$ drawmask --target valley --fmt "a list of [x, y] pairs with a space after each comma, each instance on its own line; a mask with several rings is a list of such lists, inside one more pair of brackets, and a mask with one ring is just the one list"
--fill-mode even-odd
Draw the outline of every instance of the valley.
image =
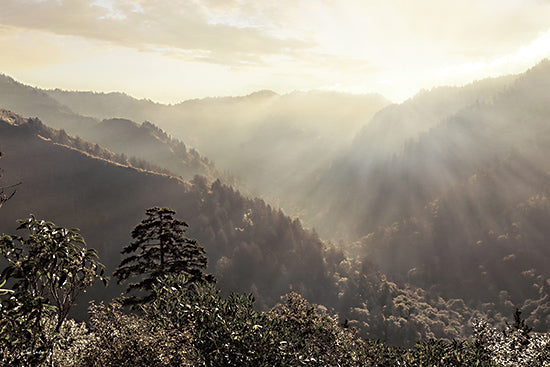
[[[222, 291], [253, 293], [262, 309], [273, 307], [290, 289], [346, 318], [366, 338], [379, 338], [392, 344], [409, 345], [422, 338], [463, 338], [470, 334], [466, 325], [479, 316], [499, 326], [518, 306], [535, 330], [548, 330], [550, 269], [547, 248], [548, 190], [548, 103], [545, 92], [550, 86], [550, 64], [546, 60], [523, 74], [479, 81], [463, 87], [442, 87], [423, 92], [401, 104], [390, 104], [381, 97], [310, 92], [281, 95], [266, 91], [240, 97], [194, 100], [175, 105], [164, 105], [123, 95], [36, 89], [4, 76], [0, 84], [2, 130], [1, 139], [3, 182], [23, 182], [1, 212], [2, 232], [15, 231], [16, 220], [32, 213], [67, 226], [78, 227], [111, 272], [120, 258], [120, 249], [129, 239], [129, 230], [149, 206], [168, 206], [180, 213], [190, 225], [189, 233], [207, 249], [210, 271], [217, 276]], [[87, 297], [108, 300], [122, 291], [113, 284], [107, 292], [92, 290]], [[78, 312], [83, 316], [85, 301]]]

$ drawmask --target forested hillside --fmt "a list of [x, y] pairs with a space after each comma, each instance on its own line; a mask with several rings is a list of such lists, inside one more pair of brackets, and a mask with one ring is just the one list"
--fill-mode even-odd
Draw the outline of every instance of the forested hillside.
[[187, 179], [191, 179], [195, 174], [200, 174], [212, 181], [219, 179], [225, 182], [233, 182], [230, 177], [217, 170], [213, 163], [203, 156], [195, 149], [187, 146], [183, 141], [172, 137], [151, 122], [145, 121], [140, 124], [124, 119], [113, 118], [102, 120], [84, 116], [74, 113], [72, 109], [58, 102], [45, 93], [35, 88], [21, 84], [6, 76], [0, 76], [0, 106], [16, 113], [32, 117], [38, 117], [49, 126], [58, 129], [62, 129], [64, 135], [69, 134], [82, 138], [126, 157], [122, 158], [131, 160], [135, 163], [146, 161]]
[[[483, 80], [464, 87], [439, 87], [429, 91], [424, 91], [401, 104], [394, 104], [382, 110], [363, 126], [346, 152], [334, 160], [329, 168], [325, 169], [318, 180], [308, 188], [311, 205], [317, 215], [314, 222], [319, 229], [329, 222], [338, 230], [321, 235], [353, 240], [372, 231], [380, 225], [388, 225], [401, 218], [406, 218], [420, 210], [440, 192], [463, 177], [474, 173], [467, 160], [471, 160], [476, 151], [471, 151], [470, 137], [478, 134], [477, 130], [485, 128], [481, 122], [470, 130], [467, 126], [455, 137], [442, 130], [451, 118], [462, 111], [466, 114], [481, 104], [493, 109], [493, 100], [509, 88], [516, 76]], [[438, 128], [441, 135], [428, 141], [425, 136]], [[444, 161], [442, 155], [455, 160], [451, 162]], [[489, 140], [499, 140], [500, 136], [496, 135]], [[419, 148], [422, 152], [410, 151]], [[452, 143], [445, 139], [455, 139]], [[474, 149], [484, 149], [480, 146]], [[477, 162], [481, 167], [483, 162]]]
[[[550, 168], [548, 163], [550, 132], [548, 128], [550, 75], [550, 63], [546, 61], [518, 77], [508, 86], [501, 88], [477, 89], [476, 96], [457, 110], [445, 106], [457, 104], [453, 98], [449, 102], [439, 99], [441, 91], [437, 89], [398, 106], [382, 111], [358, 137], [348, 155], [336, 164], [320, 185], [322, 195], [331, 197], [324, 223], [334, 223], [343, 231], [361, 238], [350, 245], [350, 252], [361, 257], [367, 255], [395, 280], [430, 289], [447, 297], [464, 299], [468, 305], [480, 309], [487, 307], [507, 314], [516, 306], [522, 306], [530, 323], [540, 330], [548, 330], [549, 262], [547, 245], [549, 208], [547, 204]], [[388, 140], [392, 141], [392, 126], [406, 126], [398, 129], [396, 144], [387, 152], [378, 153], [378, 146], [372, 144], [383, 130], [374, 123], [394, 110], [425, 106], [426, 100], [434, 102], [433, 110], [449, 111], [439, 122], [431, 121], [422, 130], [415, 124], [417, 119], [398, 114], [385, 132]], [[469, 93], [476, 89], [474, 84], [463, 91]], [[399, 134], [408, 130], [407, 140]]]
[[[57, 144], [41, 136], [32, 120], [18, 125], [10, 124], [3, 120], [1, 140], [4, 155], [2, 162], [6, 180], [22, 182], [17, 192], [17, 198], [7, 203], [2, 214], [3, 231], [16, 227], [15, 220], [33, 214], [42, 217], [47, 217], [59, 224], [81, 228], [83, 234], [98, 251], [109, 269], [119, 262], [121, 246], [128, 241], [130, 231], [148, 207], [156, 205], [170, 205], [188, 221], [191, 227], [190, 234], [196, 237], [208, 251], [211, 260], [210, 267], [226, 271], [227, 277], [220, 276], [220, 282], [234, 285], [239, 290], [262, 289], [262, 296], [272, 305], [293, 281], [304, 294], [324, 293], [306, 289], [312, 287], [323, 289], [322, 243], [316, 235], [305, 232], [297, 221], [292, 221], [260, 200], [247, 200], [232, 189], [217, 182], [211, 184], [200, 176], [189, 183], [175, 178], [142, 171], [101, 159], [69, 146]], [[242, 266], [240, 262], [248, 260], [258, 267]], [[251, 278], [247, 271], [255, 271], [255, 276]], [[302, 261], [311, 264], [304, 268]]]
[[353, 137], [366, 122], [379, 110], [390, 103], [379, 95], [354, 95], [341, 93], [313, 91], [309, 92], [296, 92], [280, 95], [270, 91], [261, 91], [240, 97], [225, 97], [190, 100], [174, 105], [164, 105], [145, 100], [137, 100], [119, 93], [74, 92], [57, 90], [42, 91], [61, 103], [84, 115], [100, 118], [123, 117], [137, 121], [150, 120], [174, 136], [196, 147], [219, 167], [239, 179], [239, 184], [255, 195], [284, 208], [287, 213], [302, 214], [304, 210], [304, 198], [310, 190], [310, 183], [318, 178], [319, 172], [327, 167], [337, 154], [348, 147]]
[[[175, 106], [164, 106], [126, 96], [48, 91], [80, 107], [110, 105], [119, 97], [135, 108], [134, 113], [169, 111], [174, 120], [186, 106], [187, 118], [204, 118], [205, 124], [193, 127], [224, 141], [242, 149], [217, 146], [253, 174], [268, 182], [255, 187], [274, 188], [285, 194], [291, 208], [321, 233], [321, 238], [333, 240], [336, 244], [324, 243], [315, 232], [304, 230], [299, 219], [290, 219], [279, 209], [259, 199], [244, 198], [236, 189], [211, 179], [215, 170], [206, 178], [198, 175], [188, 182], [171, 176], [182, 176], [172, 158], [179, 149], [187, 155], [196, 153], [151, 123], [138, 124], [122, 118], [94, 122], [87, 134], [110, 149], [50, 128], [35, 119], [26, 119], [4, 110], [2, 140], [4, 171], [11, 182], [23, 181], [15, 199], [6, 204], [6, 222], [15, 226], [15, 220], [32, 212], [65, 225], [81, 227], [86, 238], [96, 245], [110, 270], [117, 262], [121, 246], [128, 241], [129, 232], [146, 208], [156, 205], [173, 207], [190, 225], [189, 233], [205, 246], [210, 260], [209, 271], [217, 275], [223, 291], [253, 292], [262, 308], [273, 306], [285, 292], [296, 290], [313, 302], [322, 303], [360, 330], [360, 335], [408, 345], [425, 336], [451, 338], [468, 336], [473, 319], [480, 316], [501, 327], [506, 316], [521, 307], [528, 322], [541, 332], [549, 328], [550, 255], [546, 248], [550, 174], [547, 118], [549, 110], [550, 63], [545, 61], [522, 75], [480, 81], [464, 87], [440, 88], [423, 92], [402, 104], [385, 107], [360, 129], [357, 121], [350, 123], [358, 132], [355, 138], [338, 136], [339, 147], [349, 147], [339, 154], [331, 148], [317, 156], [323, 138], [303, 147], [316, 128], [316, 113], [295, 111], [292, 100], [324, 102], [331, 94], [298, 93], [282, 96], [266, 91], [245, 97], [198, 100]], [[11, 81], [27, 95], [35, 108], [52, 97]], [[129, 159], [115, 149], [152, 158], [150, 163]], [[236, 113], [216, 130], [221, 114]], [[297, 116], [304, 121], [301, 131], [291, 120]], [[196, 154], [196, 159], [210, 168], [209, 161]], [[241, 115], [247, 105], [250, 116]], [[245, 160], [235, 158], [247, 151]], [[246, 135], [234, 127], [247, 128]], [[107, 293], [113, 295], [120, 290], [114, 288]], [[269, 118], [261, 114], [271, 110]]]
[[[25, 119], [4, 111], [1, 124], [0, 141], [3, 152], [2, 165], [5, 182], [22, 182], [14, 198], [5, 204], [0, 215], [3, 233], [15, 232], [16, 219], [28, 217], [30, 213], [68, 227], [79, 227], [89, 246], [97, 249], [109, 273], [120, 262], [120, 250], [130, 239], [130, 231], [142, 218], [146, 209], [153, 206], [171, 206], [189, 225], [189, 236], [197, 239], [207, 252], [209, 260], [209, 271], [216, 275], [223, 291], [249, 292], [255, 295], [258, 307], [265, 308], [276, 304], [284, 294], [292, 290], [299, 292], [311, 301], [323, 304], [359, 329], [361, 335], [385, 340], [392, 343], [409, 345], [424, 337], [459, 337], [471, 334], [469, 322], [483, 314], [467, 307], [460, 300], [446, 300], [431, 292], [390, 282], [372, 262], [351, 260], [339, 249], [326, 247], [315, 233], [304, 230], [298, 220], [293, 220], [258, 199], [246, 199], [233, 189], [218, 182], [210, 183], [199, 175], [189, 182], [180, 179], [135, 168], [95, 156], [93, 151], [86, 152], [76, 145], [77, 139], [70, 137], [62, 144], [53, 139], [60, 133], [33, 119]], [[106, 289], [91, 289], [86, 299], [108, 300], [118, 295], [122, 289], [113, 283]], [[491, 321], [497, 324], [502, 323], [502, 315], [494, 314]], [[84, 299], [80, 304], [80, 315], [87, 303]], [[80, 145], [86, 147], [92, 144], [81, 141]]]

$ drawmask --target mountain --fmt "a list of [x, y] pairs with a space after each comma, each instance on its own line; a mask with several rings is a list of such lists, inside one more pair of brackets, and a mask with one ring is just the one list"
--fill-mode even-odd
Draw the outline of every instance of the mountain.
[[[357, 235], [364, 235], [381, 224], [390, 224], [397, 220], [414, 214], [451, 187], [462, 182], [482, 170], [489, 170], [498, 161], [515, 152], [529, 161], [534, 167], [543, 169], [545, 165], [535, 151], [547, 132], [545, 122], [548, 98], [546, 91], [550, 74], [550, 62], [545, 62], [523, 74], [510, 83], [510, 79], [482, 81], [463, 88], [443, 89], [450, 100], [441, 97], [441, 88], [406, 102], [403, 106], [389, 107], [378, 114], [355, 139], [354, 143], [342, 159], [333, 164], [333, 169], [324, 177], [326, 182], [336, 181], [332, 185], [337, 203], [326, 211], [338, 215], [344, 211], [351, 217], [342, 220], [352, 224], [351, 231]], [[425, 128], [419, 128], [419, 121], [427, 121], [429, 116], [441, 116], [441, 118], [424, 124]], [[420, 116], [407, 112], [423, 110]], [[485, 87], [501, 83], [500, 88]], [[447, 112], [428, 112], [446, 109]], [[457, 99], [466, 103], [457, 103]]]
[[444, 86], [422, 91], [410, 99], [400, 104], [395, 104], [387, 107], [377, 113], [368, 124], [364, 125], [355, 137], [349, 154], [354, 154], [358, 156], [363, 156], [377, 152], [376, 157], [401, 153], [406, 143], [412, 140], [417, 141], [420, 134], [424, 133], [437, 126], [458, 112], [475, 104], [489, 104], [502, 93], [506, 91], [517, 77], [515, 74], [502, 77], [485, 79], [462, 87], [454, 87]]
[[47, 139], [57, 144], [69, 146], [96, 157], [110, 161], [119, 164], [143, 170], [169, 175], [173, 175], [171, 172], [164, 168], [150, 163], [150, 162], [132, 157], [128, 158], [123, 154], [117, 154], [101, 146], [96, 143], [92, 143], [83, 139], [69, 135], [63, 130], [57, 130], [44, 125], [38, 118], [25, 119], [18, 115], [8, 110], [0, 109], [0, 117], [4, 122], [18, 126], [22, 126], [33, 131], [37, 135], [44, 139]]
[[310, 91], [279, 95], [271, 91], [262, 91], [240, 97], [207, 98], [198, 100], [190, 100], [174, 105], [163, 105], [144, 100], [137, 100], [119, 93], [72, 92], [57, 90], [43, 91], [59, 102], [84, 115], [100, 118], [118, 116], [139, 121], [148, 120], [153, 121], [173, 136], [183, 139], [193, 145], [215, 162], [216, 166], [236, 177], [246, 190], [284, 208], [287, 213], [300, 214], [306, 210], [303, 198], [308, 193], [310, 184], [337, 154], [347, 147], [355, 134], [377, 111], [390, 103], [380, 95], [354, 95], [331, 92]]
[[[303, 293], [321, 298], [330, 291], [323, 264], [322, 243], [314, 233], [304, 231], [298, 221], [289, 219], [260, 200], [246, 199], [229, 187], [218, 182], [210, 183], [199, 175], [191, 182], [113, 162], [82, 150], [75, 144], [76, 138], [70, 137], [65, 144], [56, 143], [42, 132], [51, 130], [36, 119], [25, 119], [4, 111], [0, 116], [0, 144], [4, 182], [21, 182], [14, 197], [4, 205], [0, 214], [1, 231], [8, 233], [16, 228], [16, 219], [26, 217], [31, 213], [67, 227], [79, 227], [90, 245], [98, 250], [100, 256], [110, 272], [119, 263], [122, 246], [130, 240], [129, 235], [134, 226], [141, 220], [147, 208], [154, 206], [171, 206], [190, 226], [189, 236], [197, 238], [206, 249], [210, 260], [210, 269], [218, 274], [222, 287], [232, 290], [254, 292], [262, 304], [274, 304], [291, 284]], [[111, 296], [121, 288], [113, 287], [110, 292]]]
[[[240, 97], [209, 98], [186, 101], [176, 105], [163, 105], [147, 100], [138, 100], [121, 93], [70, 92], [59, 90], [42, 90], [23, 85], [4, 75], [0, 80], [0, 106], [22, 114], [40, 117], [45, 123], [106, 147], [114, 152], [148, 161], [189, 179], [195, 174], [201, 174], [212, 180], [219, 178], [225, 183], [238, 184], [241, 190], [253, 196], [259, 196], [295, 215], [306, 214], [310, 182], [316, 180], [319, 174], [336, 155], [348, 146], [351, 140], [360, 127], [389, 102], [379, 95], [353, 95], [330, 92], [298, 92], [282, 95], [267, 90]], [[163, 130], [163, 138], [143, 126], [129, 123], [129, 121], [151, 121]], [[169, 143], [169, 139], [183, 141], [196, 147], [210, 159], [205, 159], [196, 149], [182, 150], [187, 145]], [[155, 152], [141, 147], [155, 147]]]
[[181, 140], [172, 138], [164, 131], [149, 121], [138, 124], [130, 120], [113, 118], [102, 120], [83, 116], [73, 112], [70, 108], [58, 102], [41, 90], [21, 84], [6, 76], [0, 76], [0, 106], [20, 114], [40, 117], [47, 124], [58, 129], [62, 129], [70, 134], [78, 136], [107, 148], [113, 152], [124, 155], [130, 160], [142, 162], [146, 161], [187, 179], [191, 179], [196, 174], [203, 175], [212, 181], [219, 179], [225, 182], [234, 182], [231, 178], [218, 170], [211, 161], [201, 155], [196, 149], [186, 146]]
[[[489, 305], [499, 312], [506, 314], [512, 312], [515, 306], [522, 307], [529, 323], [539, 330], [547, 330], [550, 325], [547, 315], [550, 310], [550, 253], [548, 249], [550, 209], [548, 202], [550, 183], [550, 126], [548, 120], [550, 113], [550, 61], [546, 61], [512, 79], [491, 80], [473, 84], [464, 88], [438, 89], [422, 94], [403, 104], [382, 110], [356, 138], [350, 150], [325, 173], [318, 188], [318, 194], [333, 199], [325, 208], [324, 222], [356, 239], [347, 249], [358, 257], [368, 256], [394, 281], [432, 290], [446, 298], [464, 299], [467, 305], [479, 309]], [[422, 126], [418, 126], [418, 116], [434, 116]], [[407, 111], [421, 111], [409, 119]]]
[[462, 148], [459, 143], [455, 146], [447, 146], [441, 141], [430, 142], [433, 149], [428, 157], [418, 158], [410, 153], [411, 145], [422, 146], [426, 141], [418, 142], [429, 131], [445, 124], [453, 115], [480, 104], [491, 105], [493, 100], [509, 88], [517, 76], [508, 76], [495, 79], [482, 80], [463, 87], [439, 87], [429, 91], [424, 91], [407, 101], [384, 108], [362, 127], [345, 152], [331, 162], [310, 187], [309, 202], [317, 216], [311, 223], [318, 228], [324, 228], [330, 223], [332, 228], [330, 232], [319, 231], [323, 237], [336, 240], [344, 238], [352, 241], [382, 225], [388, 225], [401, 218], [405, 218], [424, 206], [442, 189], [453, 182], [456, 176], [446, 175], [441, 162], [433, 162], [441, 155], [441, 151], [449, 151], [456, 155], [458, 166]]
[[115, 118], [102, 120], [89, 129], [82, 133], [86, 138], [119, 153], [151, 162], [168, 170], [185, 179], [189, 179], [198, 174], [206, 177], [211, 181], [218, 179], [228, 182], [232, 182], [231, 178], [220, 172], [208, 158], [202, 157], [196, 149], [187, 147], [181, 140], [172, 138], [161, 129], [148, 121], [138, 124], [130, 120]]
[[[295, 288], [314, 302], [321, 302], [359, 328], [362, 335], [406, 345], [423, 337], [457, 338], [467, 334], [469, 321], [478, 316], [498, 325], [519, 306], [530, 325], [541, 331], [550, 328], [550, 252], [548, 248], [550, 209], [550, 143], [549, 115], [550, 61], [546, 61], [520, 75], [484, 80], [462, 87], [443, 87], [424, 92], [401, 104], [384, 107], [367, 120], [365, 99], [326, 93], [295, 93], [281, 96], [268, 91], [241, 97], [203, 99], [167, 106], [115, 94], [133, 108], [128, 114], [153, 114], [159, 126], [174, 135], [186, 134], [234, 170], [250, 187], [308, 219], [307, 225], [314, 224], [323, 238], [337, 241], [338, 245], [324, 244], [316, 234], [259, 199], [246, 199], [229, 187], [197, 176], [191, 182], [114, 163], [72, 143], [64, 143], [36, 130], [37, 122], [14, 119], [5, 128], [6, 141], [0, 141], [5, 157], [6, 182], [38, 182], [32, 193], [19, 192], [1, 211], [10, 212], [16, 198], [27, 206], [31, 203], [62, 225], [78, 218], [94, 243], [108, 249], [107, 258], [114, 267], [118, 245], [110, 242], [113, 237], [123, 244], [148, 205], [170, 205], [191, 223], [192, 233], [207, 248], [213, 268], [225, 290], [252, 291], [264, 306], [273, 305], [282, 293]], [[97, 133], [106, 144], [121, 131], [135, 131], [130, 141], [119, 143], [132, 150], [132, 141], [144, 146], [140, 129], [163, 140], [160, 129], [133, 123], [141, 115], [108, 119]], [[74, 105], [95, 106], [88, 99], [111, 105], [110, 95], [49, 91], [63, 107], [62, 96], [75, 98]], [[38, 165], [25, 177], [19, 175], [20, 170]], [[334, 129], [335, 121], [348, 124], [342, 130]], [[358, 105], [357, 115], [351, 113], [354, 102]], [[10, 151], [18, 152], [11, 162]]]
[[93, 118], [81, 116], [75, 113], [68, 107], [58, 102], [46, 93], [35, 88], [21, 84], [10, 77], [5, 75], [0, 75], [0, 107], [27, 116], [39, 117], [51, 126], [58, 129], [64, 129], [72, 133], [78, 130], [91, 126], [98, 121]]
[[[436, 337], [455, 338], [471, 334], [468, 324], [475, 318], [482, 317], [484, 313], [471, 309], [458, 299], [443, 299], [433, 292], [392, 282], [370, 261], [348, 259], [340, 249], [325, 246], [316, 233], [304, 229], [299, 221], [291, 219], [259, 199], [247, 199], [231, 188], [218, 182], [210, 183], [198, 175], [191, 182], [111, 161], [104, 148], [46, 126], [39, 119], [27, 119], [5, 110], [0, 113], [0, 148], [3, 154], [0, 163], [4, 173], [2, 183], [22, 182], [15, 195], [0, 209], [0, 233], [16, 233], [16, 219], [28, 217], [31, 212], [38, 218], [46, 219], [67, 227], [79, 227], [89, 247], [97, 249], [101, 260], [106, 265], [108, 273], [112, 272], [121, 260], [120, 250], [130, 241], [130, 232], [143, 217], [146, 209], [153, 206], [167, 206], [176, 210], [177, 216], [189, 224], [188, 236], [196, 239], [206, 249], [209, 260], [209, 271], [217, 276], [219, 285], [224, 292], [248, 292], [254, 294], [260, 307], [272, 307], [282, 295], [292, 290], [299, 292], [312, 301], [326, 304], [330, 311], [349, 319], [351, 325], [356, 326], [363, 336], [382, 339], [395, 344], [410, 345], [420, 338]], [[76, 308], [82, 318], [88, 300], [107, 301], [119, 295], [123, 289], [112, 281], [106, 290], [99, 286], [92, 288]], [[500, 314], [494, 313], [488, 318], [497, 324], [503, 320]]]

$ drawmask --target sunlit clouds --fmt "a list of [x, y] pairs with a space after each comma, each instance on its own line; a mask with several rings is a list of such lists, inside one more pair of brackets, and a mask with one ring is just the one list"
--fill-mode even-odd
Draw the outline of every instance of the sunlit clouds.
[[452, 2], [431, 0], [405, 1], [324, 0], [320, 1], [206, 0], [3, 0], [0, 15], [0, 71], [28, 83], [44, 87], [56, 86], [69, 89], [121, 90], [136, 96], [167, 102], [175, 102], [194, 97], [244, 94], [260, 89], [271, 89], [282, 93], [294, 90], [324, 89], [358, 93], [379, 92], [391, 99], [398, 101], [409, 97], [421, 89], [443, 84], [464, 84], [483, 77], [522, 72], [543, 58], [550, 56], [550, 2], [537, 0], [473, 1]]

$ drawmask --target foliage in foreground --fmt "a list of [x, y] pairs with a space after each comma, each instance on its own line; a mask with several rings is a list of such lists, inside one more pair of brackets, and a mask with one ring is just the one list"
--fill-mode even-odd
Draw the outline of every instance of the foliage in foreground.
[[209, 366], [237, 365], [242, 366], [288, 366], [305, 364], [322, 366], [333, 365], [359, 365], [361, 349], [357, 347], [362, 343], [355, 337], [355, 332], [341, 327], [323, 311], [317, 309], [295, 293], [287, 295], [285, 303], [268, 312], [260, 313], [254, 310], [254, 298], [250, 296], [232, 294], [225, 299], [214, 286], [199, 286], [190, 291], [186, 290], [184, 277], [166, 279], [162, 286], [156, 288], [157, 298], [152, 304], [144, 309], [147, 316], [166, 326], [189, 330], [194, 337], [192, 343], [196, 357], [195, 364]]
[[192, 350], [189, 346], [189, 335], [187, 331], [163, 327], [150, 318], [124, 314], [121, 309], [121, 305], [116, 302], [107, 306], [103, 305], [92, 305], [90, 309], [91, 316], [90, 321], [91, 330], [87, 345], [83, 348], [75, 366], [160, 366], [192, 366], [189, 354]]
[[[550, 334], [534, 334], [516, 310], [514, 323], [501, 332], [480, 321], [474, 324], [474, 338], [470, 341], [425, 340], [408, 349], [392, 346], [370, 339], [361, 339], [346, 320], [341, 326], [336, 316], [331, 316], [325, 307], [310, 304], [298, 293], [288, 294], [282, 303], [267, 312], [256, 312], [254, 296], [234, 294], [224, 298], [214, 284], [187, 277], [185, 272], [164, 271], [151, 279], [149, 302], [142, 303], [134, 314], [124, 313], [120, 303], [91, 305], [89, 326], [78, 324], [66, 317], [78, 294], [96, 279], [103, 279], [102, 266], [96, 259], [95, 252], [81, 247], [84, 243], [77, 230], [69, 230], [32, 217], [21, 221], [21, 226], [30, 232], [29, 237], [5, 236], [0, 241], [0, 252], [9, 263], [1, 276], [12, 280], [12, 289], [0, 289], [0, 362], [7, 366], [96, 366], [401, 366], [409, 367], [424, 366], [550, 366]], [[157, 250], [169, 242], [158, 243]], [[202, 267], [198, 265], [197, 271], [202, 277]]]
[[106, 285], [107, 279], [104, 275], [104, 267], [97, 259], [96, 250], [84, 248], [85, 243], [77, 229], [67, 229], [31, 216], [30, 218], [19, 220], [19, 228], [28, 231], [28, 236], [12, 236], [4, 235], [0, 240], [0, 254], [8, 264], [1, 274], [2, 279], [13, 283], [10, 290], [3, 290], [0, 295], [0, 352], [3, 365], [11, 366], [39, 364], [50, 357], [62, 325], [80, 294], [96, 280], [102, 280]]
[[515, 322], [511, 325], [508, 324], [504, 331], [500, 331], [490, 327], [485, 323], [481, 321], [474, 324], [474, 332], [478, 339], [487, 349], [496, 365], [504, 367], [526, 366], [541, 367], [545, 367], [550, 366], [550, 333], [532, 333], [531, 330], [520, 317], [521, 312], [516, 309], [515, 318]]
[[428, 340], [411, 349], [393, 347], [374, 340], [363, 340], [357, 337], [355, 330], [342, 326], [321, 307], [314, 306], [295, 293], [288, 294], [285, 301], [270, 311], [261, 313], [254, 310], [254, 298], [250, 296], [232, 294], [224, 298], [213, 285], [198, 285], [188, 288], [184, 276], [166, 278], [154, 288], [155, 301], [142, 307], [140, 315], [124, 315], [117, 304], [91, 307], [91, 329], [87, 337], [87, 346], [80, 349], [81, 354], [72, 365], [85, 366], [106, 366], [111, 365], [130, 366], [177, 366], [182, 365], [205, 366], [423, 366], [495, 366], [487, 348], [477, 339], [473, 342], [446, 342], [438, 340]]
[[[155, 301], [142, 307], [138, 314], [125, 314], [117, 302], [110, 305], [92, 305], [90, 309], [90, 323], [88, 328], [67, 319], [60, 330], [53, 353], [54, 365], [59, 366], [333, 366], [538, 366], [550, 366], [550, 334], [533, 334], [516, 313], [516, 322], [503, 331], [492, 328], [480, 321], [474, 325], [474, 338], [470, 341], [447, 341], [432, 339], [420, 342], [415, 347], [408, 349], [390, 346], [378, 341], [358, 338], [354, 329], [342, 325], [321, 306], [312, 305], [296, 293], [289, 294], [283, 303], [267, 312], [254, 311], [254, 300], [252, 296], [233, 294], [224, 298], [213, 285], [204, 284], [188, 287], [184, 276], [168, 276], [154, 287]], [[51, 334], [55, 324], [54, 319], [44, 331]]]

